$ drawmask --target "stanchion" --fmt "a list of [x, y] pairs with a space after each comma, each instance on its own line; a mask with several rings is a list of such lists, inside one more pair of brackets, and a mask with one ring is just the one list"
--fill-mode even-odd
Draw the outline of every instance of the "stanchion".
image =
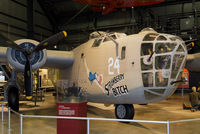
[[89, 127], [90, 123], [89, 122], [90, 120], [88, 118], [87, 123], [87, 134], [89, 134], [89, 130], [90, 126]]
[[169, 120], [168, 122], [167, 120], [167, 134], [171, 134], [170, 133]]
[[8, 130], [10, 130], [10, 106], [8, 109]]
[[3, 114], [4, 116], [4, 108], [2, 103], [2, 122], [4, 121], [3, 117], [4, 118]]
[[24, 115], [20, 114], [20, 134], [24, 133], [23, 132], [23, 116]]

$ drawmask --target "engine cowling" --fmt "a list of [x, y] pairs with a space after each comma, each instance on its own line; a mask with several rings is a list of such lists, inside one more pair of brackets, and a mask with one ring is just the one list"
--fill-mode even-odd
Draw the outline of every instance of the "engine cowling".
[[[7, 51], [6, 55], [7, 57], [8, 62], [14, 69], [18, 71], [22, 71], [23, 73], [25, 65], [26, 61], [26, 59], [22, 52], [21, 52], [18, 50], [12, 48], [8, 48]], [[46, 49], [36, 52], [33, 53], [30, 60], [32, 67], [33, 70], [39, 68], [45, 64], [47, 56], [46, 53]], [[16, 40], [15, 43], [26, 49], [30, 49], [35, 47], [40, 43], [34, 40], [26, 39], [19, 39], [21, 40]]]

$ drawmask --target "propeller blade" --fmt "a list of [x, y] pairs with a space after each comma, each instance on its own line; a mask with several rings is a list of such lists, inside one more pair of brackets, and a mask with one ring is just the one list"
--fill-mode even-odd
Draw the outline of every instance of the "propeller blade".
[[26, 99], [30, 100], [31, 98], [32, 100], [32, 69], [30, 64], [30, 60], [28, 56], [28, 55], [25, 54], [26, 60], [25, 68], [24, 73], [24, 79], [26, 94]]
[[8, 46], [6, 47], [10, 47], [16, 49], [20, 51], [23, 51], [23, 48], [22, 48], [18, 45], [12, 41], [1, 34], [0, 35], [0, 41], [2, 44]]
[[33, 51], [34, 52], [39, 51], [46, 48], [50, 46], [56, 45], [58, 42], [59, 41], [67, 36], [67, 32], [65, 31], [61, 31], [63, 32], [60, 32], [50, 37], [43, 41], [38, 45], [36, 47]]

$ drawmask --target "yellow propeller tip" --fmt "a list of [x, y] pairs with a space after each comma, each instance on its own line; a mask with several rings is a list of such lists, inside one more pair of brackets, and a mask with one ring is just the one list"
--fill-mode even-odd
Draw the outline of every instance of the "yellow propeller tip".
[[48, 44], [48, 42], [46, 42], [42, 45], [45, 46], [49, 45]]
[[27, 101], [28, 100], [31, 100], [32, 98], [32, 96], [26, 96]]
[[193, 43], [195, 42], [192, 42], [192, 46], [193, 48], [195, 44]]
[[66, 31], [62, 31], [65, 37], [67, 37], [67, 32]]

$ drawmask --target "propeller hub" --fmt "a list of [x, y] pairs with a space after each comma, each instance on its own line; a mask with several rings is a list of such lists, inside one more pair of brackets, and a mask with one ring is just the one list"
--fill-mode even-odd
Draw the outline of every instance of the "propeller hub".
[[[22, 51], [11, 48], [8, 48], [7, 51], [7, 58], [10, 65], [14, 67], [17, 71], [24, 71], [24, 68], [26, 61], [27, 58], [30, 59], [30, 63], [32, 66], [32, 68], [33, 70], [38, 68], [42, 66], [46, 61], [46, 50], [37, 51], [33, 52], [33, 49], [40, 43], [38, 42], [33, 40], [27, 39], [21, 39], [14, 42], [19, 45], [18, 46], [21, 48], [22, 48]], [[32, 50], [27, 50], [30, 49]]]
[[11, 56], [15, 56], [12, 58], [16, 58], [17, 61], [22, 64], [25, 65], [26, 61], [26, 56], [30, 56], [29, 59], [30, 57], [30, 61], [31, 65], [35, 64], [40, 58], [40, 56], [42, 53], [40, 51], [38, 52], [31, 53], [33, 49], [34, 48], [36, 47], [33, 43], [29, 42], [25, 42], [19, 45], [23, 48], [24, 48], [24, 50], [26, 51], [22, 52], [18, 50], [12, 49], [12, 52], [10, 52], [14, 54]]

